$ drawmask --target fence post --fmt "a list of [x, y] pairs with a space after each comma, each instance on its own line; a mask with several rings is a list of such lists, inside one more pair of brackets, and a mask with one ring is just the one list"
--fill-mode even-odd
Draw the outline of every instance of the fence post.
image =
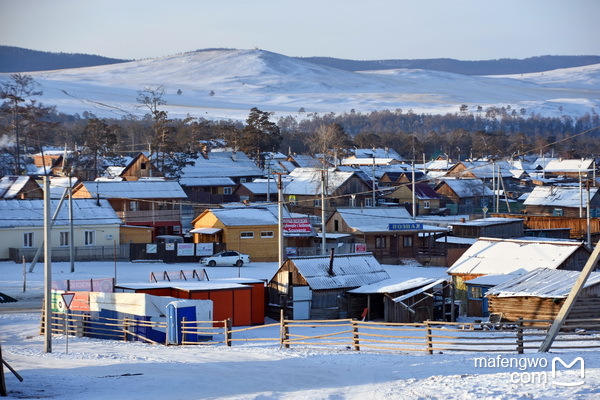
[[231, 347], [232, 342], [231, 339], [231, 332], [232, 322], [231, 318], [229, 318], [224, 321], [224, 330], [225, 340], [226, 346]]
[[124, 318], [123, 324], [124, 336], [124, 341], [127, 342], [128, 340], [128, 318]]
[[181, 331], [182, 337], [181, 342], [177, 341], [180, 345], [185, 343], [186, 339], [186, 332], [187, 324], [186, 326], [187, 318], [185, 317], [183, 317], [181, 323]]
[[289, 348], [289, 327], [286, 325], [284, 315], [284, 309], [280, 310], [280, 349], [283, 345], [284, 348]]
[[427, 321], [424, 321], [425, 325], [426, 335], [426, 342], [428, 354], [433, 354], [433, 342], [431, 325], [429, 320], [425, 320]]
[[360, 342], [359, 337], [358, 322], [354, 320], [351, 321], [353, 330], [353, 336], [354, 350], [356, 351], [360, 351]]
[[524, 352], [523, 330], [523, 317], [519, 317], [518, 320], [517, 327], [517, 331], [516, 335], [517, 339], [516, 344], [517, 342], [517, 353], [519, 354], [523, 354]]

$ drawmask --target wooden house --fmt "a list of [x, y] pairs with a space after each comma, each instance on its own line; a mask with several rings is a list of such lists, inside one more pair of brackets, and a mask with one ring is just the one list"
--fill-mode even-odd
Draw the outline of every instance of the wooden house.
[[[279, 242], [278, 235], [279, 229], [278, 212], [277, 207], [272, 205], [258, 206], [241, 206], [235, 207], [228, 207], [220, 209], [207, 209], [192, 221], [194, 227], [190, 232], [194, 237], [194, 243], [214, 243], [229, 250], [233, 250], [250, 255], [251, 261], [277, 261], [279, 257]], [[285, 246], [296, 247], [311, 247], [312, 238], [316, 233], [312, 230], [301, 233], [296, 232], [288, 234], [284, 231], [284, 240]], [[284, 210], [284, 219], [292, 216]]]
[[33, 177], [29, 176], [3, 176], [0, 180], [0, 199], [43, 199], [44, 195], [43, 190]]
[[[383, 196], [384, 199], [393, 201], [405, 206], [410, 210], [412, 209], [413, 198], [416, 203], [416, 207], [417, 215], [426, 215], [438, 213], [440, 209], [441, 197], [437, 192], [426, 183], [415, 183], [414, 186], [411, 184], [403, 184], [390, 193]], [[413, 194], [413, 188], [414, 190], [414, 197]]]
[[[333, 233], [348, 233], [352, 235], [355, 243], [366, 243], [366, 251], [370, 252], [382, 263], [396, 264], [400, 263], [402, 259], [423, 257], [429, 259], [436, 248], [419, 248], [419, 236], [446, 234], [447, 228], [425, 225], [413, 219], [404, 207], [379, 207], [377, 208], [338, 208], [326, 222], [326, 231]], [[443, 259], [445, 254], [434, 253]], [[442, 265], [446, 263], [442, 261]]]
[[353, 171], [341, 171], [334, 169], [325, 170], [310, 168], [296, 168], [289, 176], [283, 192], [284, 198], [290, 211], [295, 213], [320, 216], [322, 212], [322, 200], [323, 186], [325, 190], [325, 208], [327, 217], [338, 207], [356, 206], [373, 207], [373, 199], [371, 186], [358, 174]]
[[[268, 283], [269, 307], [269, 314], [274, 317], [278, 316], [281, 309], [289, 318], [298, 319], [326, 319], [347, 318], [351, 315], [356, 315], [357, 310], [349, 308], [347, 291], [364, 285], [382, 281], [390, 277], [378, 261], [370, 253], [359, 253], [330, 256], [292, 257], [285, 261]], [[360, 307], [359, 315], [364, 309]]]
[[[524, 275], [519, 276], [489, 289], [486, 295], [490, 312], [502, 314], [502, 319], [508, 321], [517, 321], [520, 316], [526, 320], [551, 320], [555, 319], [569, 293], [581, 273], [577, 271], [558, 270], [545, 268], [537, 268]], [[600, 318], [600, 272], [592, 272], [583, 287], [569, 314], [567, 319], [585, 319]]]
[[[582, 189], [577, 186], [536, 186], [524, 202], [525, 212], [532, 215], [550, 215], [559, 217], [580, 218], [586, 216], [588, 204], [588, 191], [584, 188]], [[600, 215], [600, 195], [598, 195], [598, 187], [589, 187], [589, 200], [590, 214], [594, 217]]]
[[[379, 180], [379, 186], [382, 188], [390, 187], [394, 187], [407, 184], [412, 182], [412, 178], [413, 174], [412, 171], [385, 171]], [[415, 179], [414, 177], [415, 182], [421, 182], [427, 179], [426, 175], [421, 171], [414, 171]]]
[[144, 178], [161, 177], [162, 173], [156, 168], [148, 157], [144, 153], [140, 153], [129, 161], [125, 167], [108, 167], [105, 173], [109, 178], [119, 178], [126, 181], [135, 181]]
[[539, 267], [580, 271], [589, 257], [590, 251], [585, 247], [584, 242], [559, 240], [529, 238], [511, 239], [479, 238], [447, 271], [452, 276], [456, 291], [456, 297], [463, 301], [467, 300], [467, 290], [465, 282], [480, 276], [495, 274], [506, 274], [527, 272]]
[[73, 193], [73, 198], [102, 199], [107, 199], [125, 225], [147, 226], [155, 228], [154, 235], [169, 235], [182, 233], [181, 209], [182, 202], [188, 198], [179, 184], [174, 181], [144, 179], [135, 181], [102, 181], [82, 182], [75, 186]]
[[196, 159], [193, 164], [183, 168], [179, 181], [189, 200], [195, 203], [212, 204], [220, 204], [226, 202], [235, 202], [239, 200], [233, 193], [238, 184], [252, 181], [265, 175], [265, 172], [258, 167], [245, 153], [237, 151], [222, 151], [214, 150], [209, 152], [203, 152], [201, 156]]
[[492, 190], [487, 187], [483, 180], [479, 179], [444, 179], [437, 184], [434, 189], [442, 197], [441, 207], [450, 207], [450, 205], [457, 205], [457, 214], [470, 213], [477, 209], [481, 209], [484, 206], [492, 203], [493, 195]]
[[487, 161], [459, 161], [448, 170], [446, 176], [449, 177], [469, 179], [491, 180], [495, 177], [501, 176], [502, 178], [507, 179], [512, 178], [513, 174], [510, 172], [511, 166], [508, 162], [504, 161], [495, 162]]
[[595, 166], [595, 159], [561, 159], [551, 159], [543, 168], [544, 173], [547, 178], [560, 177], [569, 178], [573, 180], [579, 180], [580, 178], [587, 179], [592, 177]]
[[272, 179], [258, 179], [252, 182], [248, 182], [239, 184], [232, 194], [238, 198], [240, 202], [249, 202], [253, 203], [258, 202], [272, 202], [277, 200], [278, 192], [278, 185], [276, 180]]
[[452, 230], [453, 236], [467, 238], [478, 238], [482, 237], [499, 238], [516, 238], [524, 236], [524, 219], [510, 218], [489, 217], [487, 218], [479, 219], [461, 222], [452, 224]]

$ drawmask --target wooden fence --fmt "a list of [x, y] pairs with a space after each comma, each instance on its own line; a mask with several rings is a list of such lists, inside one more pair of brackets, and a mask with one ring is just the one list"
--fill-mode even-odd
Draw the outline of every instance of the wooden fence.
[[[322, 320], [287, 320], [283, 318], [277, 323], [239, 328], [232, 328], [231, 320], [217, 321], [181, 321], [180, 345], [212, 345], [223, 344], [231, 347], [234, 343], [263, 344], [288, 348], [294, 347], [331, 348], [359, 351], [364, 350], [437, 353], [444, 352], [503, 352], [523, 354], [528, 351], [536, 352], [544, 339], [552, 320], [520, 320], [516, 323], [456, 322], [428, 321], [412, 324], [363, 321], [348, 319]], [[129, 341], [135, 340], [153, 344], [168, 344], [168, 338], [158, 341], [144, 334], [144, 328], [166, 332], [166, 323], [124, 319], [101, 318], [93, 321], [84, 315], [53, 313], [52, 333], [84, 336]], [[554, 342], [552, 350], [600, 349], [600, 319], [576, 320], [568, 320]]]

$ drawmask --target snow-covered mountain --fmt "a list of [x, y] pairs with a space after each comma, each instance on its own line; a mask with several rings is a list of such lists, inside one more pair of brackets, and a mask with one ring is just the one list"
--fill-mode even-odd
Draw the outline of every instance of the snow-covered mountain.
[[[47, 105], [56, 105], [58, 110], [67, 113], [91, 112], [100, 117], [118, 117], [130, 114], [141, 116], [148, 111], [137, 103], [138, 91], [149, 88], [165, 87], [165, 108], [171, 117], [191, 116], [212, 119], [222, 118], [245, 119], [253, 106], [279, 116], [297, 114], [299, 110], [322, 113], [364, 112], [387, 109], [412, 110], [417, 113], [441, 114], [458, 112], [463, 103], [473, 112], [480, 106], [484, 109], [491, 106], [504, 107], [547, 115], [568, 115], [577, 116], [600, 108], [600, 64], [517, 76], [470, 76], [423, 70], [389, 70], [362, 72], [350, 72], [318, 65], [271, 52], [257, 50], [220, 50], [200, 51], [167, 57], [93, 67], [28, 73], [40, 84], [44, 94], [40, 101]], [[8, 79], [8, 74], [0, 74], [0, 80]]]

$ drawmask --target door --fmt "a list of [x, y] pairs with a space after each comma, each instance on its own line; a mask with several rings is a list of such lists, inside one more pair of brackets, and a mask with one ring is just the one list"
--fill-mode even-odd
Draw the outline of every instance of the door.
[[303, 320], [310, 319], [310, 312], [312, 297], [312, 293], [309, 286], [295, 286], [292, 288], [293, 310], [293, 320]]

